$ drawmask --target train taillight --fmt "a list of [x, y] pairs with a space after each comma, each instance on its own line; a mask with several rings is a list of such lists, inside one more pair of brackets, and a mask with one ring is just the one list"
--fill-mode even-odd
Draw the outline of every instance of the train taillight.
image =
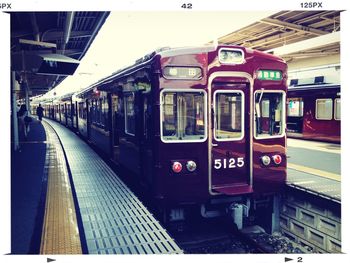
[[269, 156], [265, 155], [261, 157], [261, 162], [266, 166], [268, 166], [271, 162], [271, 158]]
[[182, 170], [182, 164], [179, 162], [173, 162], [172, 167], [173, 172], [176, 173], [180, 173]]
[[187, 170], [190, 172], [194, 172], [196, 170], [197, 166], [195, 162], [193, 161], [187, 161], [186, 166]]
[[281, 155], [280, 155], [276, 154], [278, 155], [273, 155], [272, 158], [274, 163], [277, 165], [281, 164], [282, 160], [282, 159]]

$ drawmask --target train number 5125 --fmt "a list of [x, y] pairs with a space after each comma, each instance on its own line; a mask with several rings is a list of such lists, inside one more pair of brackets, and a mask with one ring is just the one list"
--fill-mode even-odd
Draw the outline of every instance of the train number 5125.
[[219, 169], [224, 168], [222, 169], [230, 168], [243, 167], [244, 165], [244, 158], [242, 157], [237, 157], [239, 158], [221, 159], [215, 159], [214, 162], [214, 167], [215, 169]]

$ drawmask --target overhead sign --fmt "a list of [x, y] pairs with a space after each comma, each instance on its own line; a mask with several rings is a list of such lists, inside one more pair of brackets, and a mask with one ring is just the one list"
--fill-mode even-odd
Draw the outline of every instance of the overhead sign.
[[42, 62], [37, 72], [37, 74], [55, 75], [73, 75], [75, 71], [79, 65], [80, 61], [60, 54], [51, 53], [53, 54], [44, 54], [38, 55], [42, 58]]
[[12, 56], [11, 61], [11, 69], [17, 71], [23, 71], [30, 72], [38, 74], [51, 75], [61, 75], [65, 76], [69, 75], [73, 75], [75, 71], [79, 65], [80, 61], [63, 55], [54, 53], [42, 54], [24, 54], [25, 55], [20, 54], [16, 54]]

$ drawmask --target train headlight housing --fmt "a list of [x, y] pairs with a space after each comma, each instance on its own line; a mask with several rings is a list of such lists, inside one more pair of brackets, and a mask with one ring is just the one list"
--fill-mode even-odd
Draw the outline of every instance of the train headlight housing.
[[271, 158], [269, 156], [265, 155], [261, 157], [261, 162], [264, 164], [262, 165], [268, 166], [271, 162]]
[[282, 159], [281, 155], [275, 154], [277, 155], [273, 155], [272, 158], [273, 162], [277, 165], [281, 164], [282, 160]]
[[180, 173], [182, 170], [182, 165], [181, 163], [176, 161], [177, 162], [173, 162], [172, 167], [173, 172], [176, 173]]
[[187, 161], [186, 166], [187, 170], [190, 172], [194, 172], [196, 170], [197, 166], [197, 165], [194, 161], [190, 160], [192, 161]]

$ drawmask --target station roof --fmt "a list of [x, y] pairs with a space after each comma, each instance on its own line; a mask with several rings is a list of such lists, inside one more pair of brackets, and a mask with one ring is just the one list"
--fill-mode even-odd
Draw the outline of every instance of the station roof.
[[[217, 42], [227, 44], [235, 44], [263, 51], [269, 51], [274, 49], [280, 47], [298, 42], [340, 31], [340, 11], [281, 11], [245, 27], [219, 38]], [[340, 51], [340, 42], [336, 43], [330, 43], [326, 45], [315, 47], [305, 50], [288, 54], [281, 55], [287, 62], [295, 59], [339, 53]]]
[[[14, 71], [15, 64], [18, 59], [20, 65], [22, 60], [30, 60], [35, 56], [47, 57], [54, 53], [66, 56], [66, 61], [80, 61], [86, 53], [92, 42], [108, 16], [110, 12], [11, 12], [11, 53], [12, 59], [11, 66]], [[34, 71], [28, 62], [23, 61], [24, 66], [19, 70], [15, 68], [17, 79], [26, 82], [28, 87], [31, 92], [30, 96], [33, 96], [45, 93], [59, 84], [67, 76], [60, 74], [41, 75]], [[20, 93], [20, 97], [23, 97], [23, 93]]]
[[[11, 54], [18, 57], [34, 54], [52, 54], [54, 49], [57, 54], [61, 54], [78, 61], [82, 59], [110, 12], [11, 12]], [[262, 51], [272, 51], [277, 48], [340, 31], [340, 11], [282, 11], [219, 38], [218, 42], [224, 44], [236, 44]], [[32, 96], [43, 94], [58, 85], [67, 76], [61, 75], [45, 75], [35, 74], [30, 68], [25, 70], [17, 71], [18, 79], [26, 81]], [[340, 54], [340, 42], [333, 42], [324, 45], [286, 54], [280, 56], [288, 62], [302, 58]], [[40, 43], [31, 45], [31, 41]]]

